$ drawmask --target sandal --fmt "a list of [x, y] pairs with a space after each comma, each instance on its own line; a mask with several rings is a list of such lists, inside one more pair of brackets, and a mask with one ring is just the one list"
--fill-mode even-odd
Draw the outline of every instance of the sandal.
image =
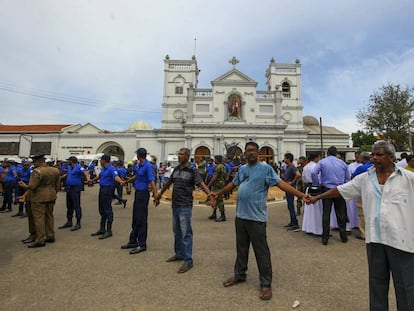
[[262, 287], [261, 290], [259, 297], [262, 300], [270, 300], [272, 297], [272, 289], [269, 287]]
[[224, 281], [223, 284], [224, 287], [229, 287], [234, 285], [238, 283], [244, 282], [246, 280], [244, 279], [240, 279], [234, 276]]

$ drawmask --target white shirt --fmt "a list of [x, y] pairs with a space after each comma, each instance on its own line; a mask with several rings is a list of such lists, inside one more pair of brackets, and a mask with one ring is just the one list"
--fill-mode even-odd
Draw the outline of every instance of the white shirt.
[[393, 247], [407, 252], [414, 253], [414, 173], [398, 167], [395, 165], [395, 171], [388, 178], [383, 186], [379, 185], [374, 166], [369, 168], [368, 172], [358, 175], [349, 182], [336, 188], [346, 200], [362, 196], [362, 202], [365, 218], [366, 243], [379, 243]]
[[402, 167], [408, 166], [407, 165], [407, 161], [405, 157], [404, 159], [403, 159], [398, 162], [397, 161], [397, 166]]
[[312, 183], [312, 179], [311, 174], [313, 169], [316, 165], [317, 163], [313, 161], [311, 161], [306, 165], [304, 166], [302, 174], [302, 182], [305, 183]]
[[362, 165], [362, 163], [358, 163], [357, 161], [353, 162], [348, 165], [348, 167], [349, 178], [350, 180], [352, 175], [358, 167]]

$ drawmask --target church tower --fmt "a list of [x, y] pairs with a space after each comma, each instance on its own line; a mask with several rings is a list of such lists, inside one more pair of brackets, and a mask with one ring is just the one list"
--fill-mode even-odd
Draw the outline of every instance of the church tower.
[[197, 88], [199, 72], [195, 55], [191, 60], [171, 60], [169, 56], [167, 55], [164, 60], [164, 87], [162, 109], [162, 116], [161, 129], [182, 129], [182, 124], [186, 122], [187, 117], [188, 105], [187, 101], [189, 89]]

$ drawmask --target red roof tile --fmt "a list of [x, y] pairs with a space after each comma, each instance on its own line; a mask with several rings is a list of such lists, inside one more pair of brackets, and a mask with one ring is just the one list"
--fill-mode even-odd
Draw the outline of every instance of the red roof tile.
[[0, 133], [53, 133], [60, 132], [65, 128], [72, 125], [68, 124], [47, 124], [25, 125], [4, 125], [0, 124]]

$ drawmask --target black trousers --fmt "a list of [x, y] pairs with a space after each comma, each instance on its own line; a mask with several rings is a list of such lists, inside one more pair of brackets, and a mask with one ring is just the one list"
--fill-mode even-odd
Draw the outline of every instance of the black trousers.
[[389, 310], [388, 301], [388, 296], [390, 277], [390, 271], [392, 274], [394, 285], [398, 311], [410, 311], [414, 310], [414, 253], [410, 253], [381, 244], [375, 243], [371, 243], [367, 244], [367, 251], [369, 274], [370, 310], [371, 311], [385, 311]]
[[73, 214], [75, 213], [77, 220], [80, 220], [82, 215], [81, 202], [81, 192], [82, 186], [68, 186], [67, 184], [66, 189], [66, 193], [67, 191], [66, 197], [67, 217], [67, 221], [71, 223], [72, 223]]
[[137, 243], [141, 247], [146, 247], [147, 236], [148, 226], [148, 206], [150, 195], [148, 190], [135, 190], [135, 196], [133, 208], [132, 227], [129, 239], [129, 243]]
[[[340, 196], [341, 197], [324, 199], [322, 200], [323, 206], [323, 211], [322, 222], [323, 230], [322, 237], [328, 239], [330, 234], [330, 216], [332, 207], [332, 203], [334, 206], [335, 212], [337, 219], [339, 230], [341, 236], [346, 236], [346, 227], [347, 217], [346, 202], [344, 198]], [[328, 191], [329, 189], [325, 187], [322, 187], [322, 192]]]
[[6, 181], [4, 184], [3, 200], [2, 209], [7, 209], [12, 210], [13, 200], [13, 192], [15, 188], [16, 183], [13, 181]]
[[250, 242], [252, 245], [255, 255], [260, 277], [260, 287], [271, 287], [272, 279], [272, 269], [270, 253], [267, 242], [266, 227], [266, 222], [262, 222], [247, 220], [236, 218], [235, 222], [236, 232], [237, 257], [234, 269], [235, 278], [242, 280], [246, 279]]
[[98, 204], [99, 212], [101, 216], [101, 222], [105, 222], [107, 221], [111, 223], [113, 222], [113, 216], [112, 203], [113, 187], [111, 186], [100, 186], [99, 195], [99, 200]]

